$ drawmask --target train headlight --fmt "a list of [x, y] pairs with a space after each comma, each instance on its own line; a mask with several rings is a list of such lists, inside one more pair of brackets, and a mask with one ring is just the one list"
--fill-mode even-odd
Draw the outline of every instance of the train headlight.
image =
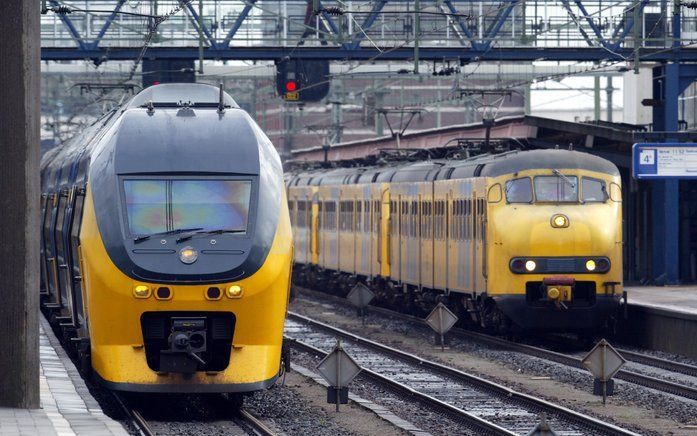
[[230, 285], [226, 290], [226, 294], [228, 298], [239, 298], [242, 296], [243, 292], [242, 288], [238, 285]]
[[150, 287], [146, 285], [138, 285], [134, 287], [133, 292], [134, 296], [137, 298], [145, 299], [150, 297], [151, 293]]
[[536, 262], [532, 260], [528, 260], [525, 264], [525, 269], [529, 272], [531, 272], [535, 270], [537, 266]]
[[552, 227], [557, 228], [564, 228], [569, 226], [569, 221], [568, 217], [562, 214], [556, 214], [552, 216], [551, 223]]
[[192, 247], [188, 246], [183, 248], [179, 251], [179, 255], [180, 261], [186, 264], [191, 264], [196, 261], [198, 257], [198, 252]]
[[592, 260], [588, 260], [585, 264], [586, 269], [589, 271], [594, 271], [596, 268], [596, 263], [595, 261], [591, 259]]

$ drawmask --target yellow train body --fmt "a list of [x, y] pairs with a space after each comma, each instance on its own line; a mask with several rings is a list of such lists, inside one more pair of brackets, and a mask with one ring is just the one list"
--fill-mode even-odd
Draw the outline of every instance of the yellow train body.
[[[368, 283], [385, 302], [424, 314], [438, 301], [449, 302], [459, 315], [479, 324], [527, 329], [591, 331], [607, 325], [622, 293], [621, 179], [615, 167], [605, 161], [575, 152], [552, 150], [521, 153], [505, 157], [512, 165], [528, 153], [533, 153], [534, 158], [524, 157], [526, 167], [512, 171], [500, 170], [495, 174], [447, 178], [441, 174], [457, 171], [457, 163], [437, 162], [407, 165], [402, 169], [356, 169], [354, 178], [345, 177], [337, 184], [331, 172], [315, 174], [311, 179], [301, 173], [287, 188], [291, 198], [316, 198], [318, 216], [299, 221], [291, 215], [295, 233], [320, 242], [310, 257], [296, 258], [298, 283], [317, 284], [345, 292], [358, 281]], [[577, 200], [552, 202], [532, 200], [528, 203], [509, 202], [506, 193], [507, 183], [514, 179], [528, 179], [532, 194], [534, 180], [557, 175], [563, 184], [575, 179]], [[519, 262], [535, 261], [540, 264], [535, 271], [513, 271], [515, 258]], [[584, 201], [592, 187], [602, 186], [606, 196], [602, 201]], [[376, 171], [393, 181], [365, 183], [362, 174]], [[418, 173], [419, 179], [398, 180], [399, 171]], [[564, 215], [568, 226], [554, 227], [552, 220], [556, 215]], [[597, 262], [607, 269], [592, 271], [584, 269], [587, 261]], [[543, 165], [548, 155], [556, 161], [553, 167]], [[582, 185], [593, 181], [585, 194]], [[298, 245], [306, 242], [296, 239]]]
[[[172, 294], [170, 299], [160, 301], [154, 297], [154, 292], [161, 284], [133, 280], [113, 265], [105, 249], [97, 227], [91, 193], [88, 188], [80, 238], [83, 270], [84, 290], [83, 297], [86, 302], [91, 343], [92, 367], [101, 380], [114, 389], [150, 392], [242, 392], [265, 388], [273, 384], [280, 370], [283, 325], [289, 296], [290, 270], [292, 252], [290, 223], [287, 212], [281, 216], [273, 244], [264, 265], [253, 275], [240, 281], [218, 284], [221, 288], [238, 284], [243, 290], [243, 296], [235, 300], [222, 296], [219, 300], [208, 300], [205, 295], [209, 285], [167, 285]], [[222, 371], [189, 374], [159, 373], [151, 369], [146, 361], [141, 319], [143, 313], [160, 311], [174, 312], [229, 312], [235, 314], [235, 327], [229, 366]], [[137, 285], [145, 285], [153, 290], [151, 297], [143, 299], [134, 297], [133, 291]]]
[[283, 327], [289, 299], [294, 248], [281, 162], [275, 148], [254, 121], [223, 90], [203, 84], [168, 84], [149, 87], [59, 148], [48, 152], [42, 161], [42, 308], [54, 327], [61, 332], [66, 350], [77, 355], [82, 369], [112, 389], [137, 392], [246, 393], [270, 387], [288, 362], [283, 343]]

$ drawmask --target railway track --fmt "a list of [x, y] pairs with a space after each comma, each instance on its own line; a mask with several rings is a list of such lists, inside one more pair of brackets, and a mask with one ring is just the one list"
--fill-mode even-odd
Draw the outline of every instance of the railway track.
[[[123, 412], [129, 419], [133, 427], [140, 436], [155, 436], [158, 434], [153, 427], [136, 408], [132, 407], [127, 400], [122, 397], [119, 393], [112, 391], [112, 394], [116, 402]], [[278, 434], [248, 411], [242, 408], [233, 420], [234, 424], [240, 428], [240, 433], [259, 436], [275, 436]], [[229, 429], [225, 432], [229, 434]], [[165, 432], [160, 434], [167, 434]]]
[[[576, 368], [583, 368], [579, 357], [527, 344], [507, 340], [499, 337], [457, 328], [453, 328], [448, 334], [460, 338], [490, 346], [494, 346]], [[680, 384], [657, 377], [644, 374], [626, 369], [621, 369], [614, 377], [621, 380], [681, 397], [692, 400], [697, 400], [697, 387], [686, 384]], [[623, 349], [617, 350], [629, 361], [689, 376], [697, 377], [697, 367], [683, 363], [675, 362]], [[426, 326], [426, 320], [413, 316], [371, 305], [370, 310], [377, 313]], [[345, 305], [349, 303], [343, 298], [302, 288], [302, 291], [320, 298], [327, 298], [340, 304]]]
[[295, 346], [305, 351], [323, 356], [333, 348], [337, 339], [342, 339], [345, 348], [362, 367], [364, 376], [373, 381], [405, 394], [405, 398], [414, 398], [464, 423], [479, 434], [502, 434], [507, 435], [526, 434], [538, 424], [542, 416], [546, 416], [548, 423], [554, 431], [561, 435], [601, 434], [610, 435], [629, 435], [634, 433], [611, 424], [536, 397], [521, 393], [501, 385], [373, 341], [294, 313], [290, 312], [286, 324], [286, 335], [294, 340]]
[[140, 436], [155, 436], [156, 434], [150, 425], [143, 417], [138, 410], [130, 406], [128, 402], [117, 392], [111, 391], [113, 397], [122, 411], [131, 422], [133, 428], [137, 431]]

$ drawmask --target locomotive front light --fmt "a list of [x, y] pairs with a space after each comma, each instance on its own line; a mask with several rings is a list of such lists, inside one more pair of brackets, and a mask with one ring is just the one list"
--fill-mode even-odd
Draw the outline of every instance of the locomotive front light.
[[145, 285], [138, 285], [134, 287], [133, 291], [134, 297], [142, 299], [149, 298], [151, 294], [151, 291], [149, 287]]
[[557, 214], [552, 216], [551, 223], [552, 227], [557, 228], [565, 228], [569, 226], [569, 221], [568, 217], [562, 214]]
[[238, 285], [230, 285], [226, 290], [226, 294], [228, 298], [241, 298], [243, 294], [243, 292], [242, 288]]
[[529, 272], [531, 272], [535, 270], [537, 266], [535, 261], [531, 260], [528, 260], [525, 264], [525, 269]]
[[180, 249], [179, 255], [180, 261], [186, 264], [191, 264], [196, 261], [198, 257], [198, 252], [192, 247], [188, 246]]
[[593, 260], [588, 260], [585, 264], [586, 269], [589, 271], [594, 271], [596, 268], [596, 262]]

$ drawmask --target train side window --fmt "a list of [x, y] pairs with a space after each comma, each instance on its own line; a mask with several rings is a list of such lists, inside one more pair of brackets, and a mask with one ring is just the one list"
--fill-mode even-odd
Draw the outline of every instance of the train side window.
[[533, 199], [532, 194], [532, 186], [530, 178], [526, 177], [525, 178], [513, 179], [506, 182], [506, 187], [505, 191], [506, 195], [506, 199], [508, 203], [532, 203]]
[[585, 203], [589, 203], [598, 202], [603, 203], [607, 200], [609, 196], [606, 187], [605, 182], [602, 180], [584, 177], [582, 179], [582, 201]]
[[614, 183], [610, 183], [610, 197], [612, 201], [617, 202], [621, 202], [622, 200], [622, 193], [621, 188], [618, 184]]
[[80, 270], [78, 251], [78, 248], [80, 244], [79, 237], [82, 219], [82, 214], [85, 196], [85, 192], [84, 188], [76, 188], [76, 194], [74, 207], [72, 215], [72, 220], [70, 237], [71, 243], [71, 251], [72, 269], [75, 276], [81, 275]]
[[501, 186], [498, 182], [490, 187], [488, 191], [487, 198], [489, 203], [497, 203], [501, 201], [502, 199], [502, 193]]
[[66, 217], [65, 213], [68, 204], [69, 196], [67, 189], [63, 189], [59, 194], [58, 211], [54, 232], [56, 243], [56, 253], [61, 262], [66, 262], [66, 256], [64, 226], [64, 221]]

